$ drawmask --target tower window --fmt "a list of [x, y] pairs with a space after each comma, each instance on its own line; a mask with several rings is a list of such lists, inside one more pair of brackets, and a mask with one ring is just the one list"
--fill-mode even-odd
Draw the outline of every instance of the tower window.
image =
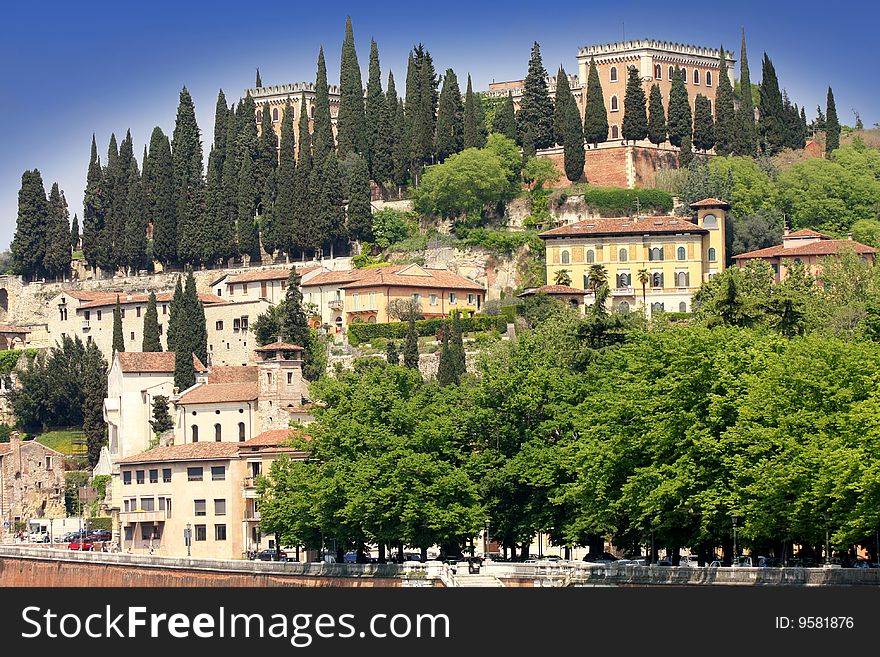
[[272, 118], [273, 122], [277, 122], [279, 118], [278, 108], [273, 108], [272, 111]]
[[662, 67], [660, 64], [656, 64], [654, 68], [654, 75], [655, 79], [660, 80], [662, 79]]
[[611, 128], [611, 138], [614, 139], [618, 139], [619, 137], [619, 127], [616, 125], [612, 125]]
[[239, 422], [238, 425], [238, 432], [239, 440], [240, 442], [244, 442], [246, 438], [245, 433], [245, 423], [243, 422]]
[[693, 81], [695, 85], [699, 85], [700, 83], [700, 74], [699, 70], [695, 69], [694, 68], [693, 75]]
[[613, 111], [618, 111], [619, 109], [619, 105], [618, 98], [616, 95], [612, 95], [610, 101], [610, 110]]
[[708, 260], [714, 262], [716, 259], [716, 250], [713, 246], [708, 249]]
[[675, 70], [673, 66], [669, 66], [668, 69], [668, 78], [670, 81], [674, 79], [674, 74]]
[[713, 83], [713, 79], [711, 70], [706, 72], [705, 82], [706, 86], [711, 87]]
[[617, 67], [612, 66], [610, 70], [610, 81], [613, 82], [617, 82], [618, 80], [618, 74]]

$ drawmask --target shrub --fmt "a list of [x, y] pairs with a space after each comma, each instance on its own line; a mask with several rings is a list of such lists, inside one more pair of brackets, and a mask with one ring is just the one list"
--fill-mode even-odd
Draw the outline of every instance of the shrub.
[[[408, 323], [402, 322], [378, 324], [359, 323], [349, 325], [347, 331], [349, 343], [353, 346], [379, 338], [399, 340], [405, 338]], [[490, 331], [497, 328], [499, 318], [487, 316], [475, 316], [473, 317], [462, 317], [461, 322], [462, 332], [485, 331]], [[446, 318], [433, 318], [414, 322], [419, 336], [435, 336], [447, 320]]]
[[588, 206], [604, 216], [627, 216], [638, 211], [645, 214], [653, 212], [664, 213], [671, 212], [673, 206], [672, 195], [662, 190], [656, 189], [631, 189], [592, 187], [588, 186], [584, 191], [584, 201]]

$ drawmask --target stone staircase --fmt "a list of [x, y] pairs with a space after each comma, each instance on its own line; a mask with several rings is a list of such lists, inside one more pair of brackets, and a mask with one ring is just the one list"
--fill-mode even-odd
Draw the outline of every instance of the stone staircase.
[[451, 578], [453, 586], [458, 587], [503, 587], [502, 583], [496, 576], [489, 574], [471, 574], [459, 572]]

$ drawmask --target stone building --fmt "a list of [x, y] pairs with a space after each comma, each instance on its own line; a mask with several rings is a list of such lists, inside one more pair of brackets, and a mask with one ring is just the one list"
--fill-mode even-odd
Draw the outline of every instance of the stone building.
[[[245, 95], [249, 93], [254, 100], [256, 107], [255, 118], [258, 128], [258, 132], [262, 133], [262, 125], [263, 107], [269, 105], [272, 126], [280, 142], [281, 122], [286, 100], [290, 98], [292, 113], [291, 120], [296, 131], [300, 117], [301, 101], [305, 100], [309, 118], [309, 130], [314, 131], [315, 95], [315, 84], [306, 82], [293, 83], [252, 88], [245, 91]], [[335, 136], [340, 94], [338, 86], [329, 85], [329, 96], [331, 123]], [[295, 145], [298, 156], [299, 148], [298, 138]]]
[[62, 518], [66, 516], [64, 493], [65, 484], [63, 463], [64, 455], [35, 441], [22, 441], [19, 432], [11, 432], [9, 443], [0, 444], [0, 516], [3, 524], [0, 528], [11, 532], [17, 522], [25, 522], [34, 518]]

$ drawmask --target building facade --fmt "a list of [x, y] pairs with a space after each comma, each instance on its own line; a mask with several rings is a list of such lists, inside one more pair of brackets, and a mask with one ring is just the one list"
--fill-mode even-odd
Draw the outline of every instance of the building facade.
[[18, 523], [25, 523], [32, 519], [66, 517], [64, 490], [65, 486], [63, 460], [64, 455], [35, 441], [22, 441], [19, 432], [10, 432], [10, 442], [0, 444], [0, 535], [12, 533]]
[[[279, 141], [285, 103], [289, 99], [291, 103], [292, 116], [290, 118], [295, 131], [300, 119], [301, 102], [305, 100], [309, 121], [309, 130], [314, 131], [315, 95], [315, 84], [304, 82], [293, 83], [252, 88], [245, 91], [245, 95], [250, 94], [256, 105], [255, 119], [258, 127], [258, 133], [262, 133], [263, 128], [262, 124], [263, 108], [268, 104], [273, 128]], [[340, 94], [338, 86], [330, 84], [328, 89], [331, 119], [331, 124], [335, 136]], [[295, 145], [297, 156], [299, 151], [298, 138]]]
[[547, 281], [555, 281], [557, 272], [564, 270], [571, 279], [571, 287], [584, 290], [587, 306], [594, 300], [592, 278], [599, 270], [603, 273], [610, 289], [608, 303], [611, 309], [623, 312], [644, 308], [648, 316], [658, 312], [690, 312], [692, 297], [702, 283], [724, 269], [725, 257], [725, 219], [729, 204], [716, 199], [707, 199], [691, 205], [696, 214], [694, 218], [669, 216], [644, 216], [590, 219], [542, 232], [540, 236], [545, 242]]
[[847, 239], [835, 239], [827, 235], [807, 229], [790, 232], [785, 228], [782, 244], [733, 256], [733, 260], [739, 267], [743, 267], [757, 260], [767, 262], [773, 270], [776, 282], [787, 279], [789, 267], [795, 263], [803, 264], [807, 272], [821, 280], [823, 259], [838, 257], [847, 252], [857, 253], [864, 261], [874, 263], [878, 249], [852, 240], [851, 236]]

